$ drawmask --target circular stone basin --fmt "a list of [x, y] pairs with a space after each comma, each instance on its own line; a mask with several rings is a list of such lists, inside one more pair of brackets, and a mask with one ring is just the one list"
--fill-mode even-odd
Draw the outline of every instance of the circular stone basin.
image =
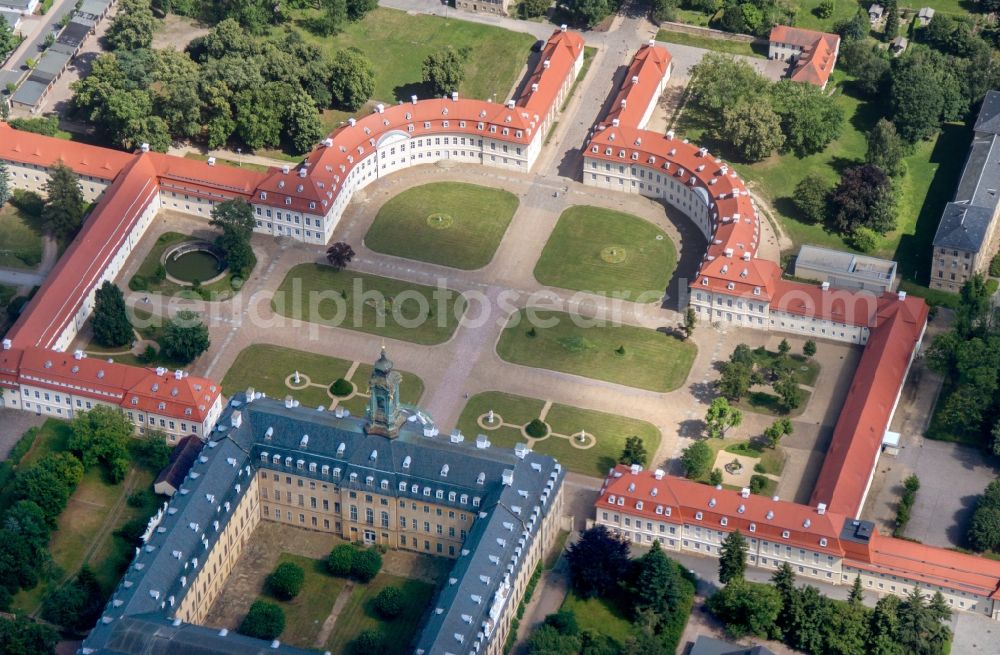
[[431, 228], [438, 229], [446, 229], [452, 226], [453, 222], [453, 218], [448, 214], [438, 212], [440, 213], [434, 213], [428, 216], [427, 223]]
[[624, 262], [627, 258], [627, 250], [622, 246], [617, 245], [605, 247], [600, 254], [602, 260], [607, 263], [616, 264]]
[[191, 283], [197, 280], [202, 283], [208, 282], [220, 276], [224, 271], [226, 267], [219, 257], [206, 247], [183, 251], [178, 254], [170, 254], [165, 258], [164, 265], [168, 275], [183, 282]]

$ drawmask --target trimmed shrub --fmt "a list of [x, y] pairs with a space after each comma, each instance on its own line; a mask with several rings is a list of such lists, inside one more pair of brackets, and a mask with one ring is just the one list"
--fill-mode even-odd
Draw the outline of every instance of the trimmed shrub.
[[525, 432], [530, 436], [534, 438], [540, 438], [546, 436], [549, 432], [549, 428], [547, 424], [539, 418], [536, 418], [529, 422], [525, 428]]
[[765, 488], [767, 483], [767, 479], [764, 475], [755, 474], [751, 476], [749, 483], [749, 488], [752, 494], [760, 494]]
[[135, 275], [129, 280], [128, 287], [133, 291], [144, 291], [148, 290], [149, 286], [148, 282], [145, 277], [139, 275]]
[[996, 277], [1000, 277], [1000, 251], [993, 258], [990, 263], [989, 272], [991, 276]]
[[380, 635], [377, 631], [369, 629], [364, 631], [349, 644], [349, 652], [353, 655], [373, 655], [382, 651], [382, 643]]
[[384, 587], [374, 599], [374, 607], [377, 613], [384, 619], [395, 619], [402, 611], [402, 595], [397, 587]]
[[14, 188], [12, 192], [10, 199], [11, 204], [25, 213], [29, 215], [37, 218], [41, 216], [45, 201], [43, 197], [37, 193], [30, 191]]
[[304, 570], [299, 566], [291, 562], [286, 562], [281, 564], [267, 577], [266, 586], [269, 592], [277, 599], [287, 601], [296, 597], [300, 592], [305, 579]]
[[285, 628], [285, 616], [281, 607], [274, 603], [257, 599], [252, 605], [237, 630], [240, 633], [248, 636], [266, 640], [276, 639]]
[[343, 378], [339, 378], [330, 386], [330, 390], [333, 395], [339, 397], [346, 397], [353, 393], [354, 387], [352, 383]]
[[326, 566], [329, 573], [337, 577], [347, 577], [351, 574], [352, 570], [354, 555], [356, 548], [350, 544], [341, 544], [333, 548], [326, 561]]
[[366, 549], [364, 550], [356, 550], [353, 555], [351, 569], [351, 575], [357, 580], [364, 583], [371, 581], [378, 573], [382, 565], [382, 559], [380, 554], [374, 549]]

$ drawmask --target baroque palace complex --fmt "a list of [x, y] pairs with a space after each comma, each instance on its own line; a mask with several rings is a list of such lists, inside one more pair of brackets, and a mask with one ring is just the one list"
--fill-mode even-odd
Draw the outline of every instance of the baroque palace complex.
[[[0, 127], [0, 153], [16, 186], [38, 190], [59, 160], [75, 170], [96, 207], [58, 264], [10, 331], [0, 354], [0, 382], [6, 407], [66, 418], [97, 404], [118, 406], [143, 430], [155, 426], [175, 439], [195, 433], [207, 443], [178, 491], [148, 527], [146, 539], [81, 652], [134, 653], [155, 637], [204, 647], [200, 652], [257, 652], [263, 642], [198, 626], [260, 520], [281, 521], [358, 540], [455, 558], [452, 575], [430, 608], [417, 640], [416, 653], [500, 653], [530, 573], [555, 537], [564, 473], [557, 462], [519, 445], [513, 452], [493, 448], [484, 436], [467, 445], [459, 433], [442, 438], [423, 413], [397, 405], [399, 378], [384, 353], [374, 367], [368, 416], [363, 420], [263, 398], [251, 389], [225, 401], [217, 382], [176, 371], [142, 369], [65, 353], [90, 313], [96, 287], [116, 276], [161, 207], [208, 218], [214, 204], [238, 197], [252, 203], [259, 232], [325, 245], [355, 191], [397, 170], [446, 159], [529, 172], [583, 62], [583, 39], [563, 27], [550, 37], [520, 96], [503, 104], [452, 97], [382, 106], [332, 133], [301, 165], [260, 173], [149, 152], [124, 153]], [[773, 330], [865, 346], [809, 506], [716, 488], [651, 471], [618, 467], [609, 472], [595, 509], [595, 519], [635, 542], [715, 556], [726, 533], [738, 529], [750, 538], [750, 564], [767, 569], [788, 561], [804, 576], [843, 585], [858, 575], [873, 592], [902, 594], [913, 587], [942, 591], [953, 607], [1000, 618], [1000, 562], [884, 536], [859, 517], [888, 427], [927, 323], [928, 306], [905, 294], [816, 286], [783, 279], [778, 263], [757, 257], [761, 236], [760, 218], [744, 183], [724, 161], [675, 134], [644, 129], [672, 69], [671, 55], [651, 42], [636, 53], [610, 108], [584, 144], [582, 180], [587, 185], [659, 199], [689, 216], [709, 244], [690, 283], [689, 302], [703, 321], [746, 329]], [[300, 652], [275, 642], [277, 652]]]

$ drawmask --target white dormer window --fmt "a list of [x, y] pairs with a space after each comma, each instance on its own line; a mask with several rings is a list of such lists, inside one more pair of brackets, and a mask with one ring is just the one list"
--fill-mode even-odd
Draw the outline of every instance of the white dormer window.
[[260, 193], [260, 199], [262, 200], [266, 200], [267, 196], [266, 192], [262, 191]]
[[643, 508], [643, 501], [637, 501], [636, 504], [636, 509], [638, 510], [642, 510]]
[[756, 524], [754, 523], [750, 523], [749, 526], [749, 531], [752, 533], [756, 532]]
[[782, 533], [782, 537], [786, 539], [790, 538], [790, 533], [788, 530], [784, 530]]
[[728, 518], [726, 517], [722, 517], [720, 521], [720, 525], [724, 527], [728, 525]]
[[616, 496], [612, 494], [612, 495], [609, 496], [609, 504], [615, 504], [616, 500]]
[[286, 197], [285, 200], [285, 205], [289, 205], [291, 204], [292, 200], [290, 197]]
[[819, 542], [821, 547], [827, 547], [828, 543], [828, 542], [827, 538], [823, 537], [822, 539], [821, 537]]
[[700, 521], [703, 517], [703, 513], [701, 511], [697, 511], [695, 515], [695, 519]]

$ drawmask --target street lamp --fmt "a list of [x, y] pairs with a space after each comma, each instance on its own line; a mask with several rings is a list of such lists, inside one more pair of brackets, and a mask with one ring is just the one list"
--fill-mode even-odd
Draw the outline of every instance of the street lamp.
[[238, 164], [241, 168], [242, 167], [242, 163], [241, 158], [242, 151], [240, 147], [237, 147], [238, 160]]

